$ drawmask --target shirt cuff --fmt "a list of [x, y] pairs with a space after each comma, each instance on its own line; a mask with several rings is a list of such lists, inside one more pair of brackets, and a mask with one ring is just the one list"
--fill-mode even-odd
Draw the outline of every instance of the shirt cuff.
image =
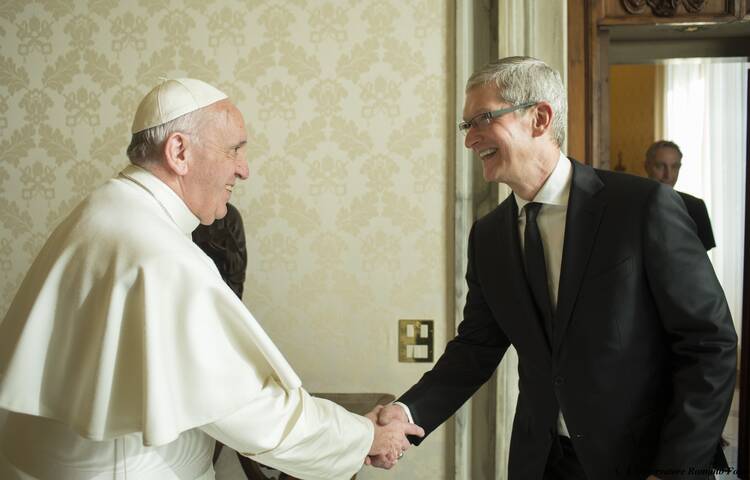
[[400, 402], [397, 401], [392, 403], [395, 405], [399, 405], [404, 411], [408, 419], [409, 423], [414, 424], [414, 421], [409, 408], [408, 406]]

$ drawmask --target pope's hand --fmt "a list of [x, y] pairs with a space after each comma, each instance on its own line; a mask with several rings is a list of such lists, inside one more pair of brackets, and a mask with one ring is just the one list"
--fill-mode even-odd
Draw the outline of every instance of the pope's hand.
[[415, 435], [419, 437], [423, 437], [425, 433], [421, 427], [404, 421], [394, 420], [385, 425], [378, 424], [378, 416], [386, 407], [379, 406], [365, 416], [372, 421], [375, 428], [375, 435], [371, 448], [365, 461], [365, 464], [387, 469], [392, 468], [403, 454], [410, 446], [410, 444], [405, 435]]

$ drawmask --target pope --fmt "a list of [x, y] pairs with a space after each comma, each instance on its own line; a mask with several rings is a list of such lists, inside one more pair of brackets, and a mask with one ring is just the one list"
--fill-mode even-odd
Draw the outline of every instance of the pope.
[[199, 225], [224, 217], [234, 186], [249, 176], [245, 153], [247, 135], [242, 114], [223, 92], [197, 79], [166, 79], [147, 94], [136, 110], [128, 154], [131, 164], [84, 199], [53, 232], [29, 270], [0, 327], [0, 408], [10, 412], [0, 436], [0, 478], [39, 479], [117, 478], [158, 479], [213, 479], [211, 460], [215, 439], [262, 463], [304, 479], [346, 479], [360, 469], [368, 455], [387, 455], [392, 466], [409, 445], [405, 435], [424, 435], [420, 427], [406, 423], [377, 426], [374, 411], [366, 417], [355, 415], [328, 401], [311, 397], [287, 361], [238, 297], [223, 281], [213, 262], [191, 240], [190, 233]]

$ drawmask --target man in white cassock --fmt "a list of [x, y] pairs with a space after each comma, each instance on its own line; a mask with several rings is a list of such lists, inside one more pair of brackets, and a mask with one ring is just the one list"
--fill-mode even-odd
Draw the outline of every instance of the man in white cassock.
[[328, 401], [309, 396], [296, 374], [238, 297], [226, 286], [211, 260], [190, 239], [192, 229], [226, 215], [226, 204], [237, 181], [248, 178], [248, 166], [244, 156], [246, 133], [242, 115], [223, 93], [203, 82], [191, 79], [166, 80], [147, 94], [136, 111], [128, 154], [132, 164], [91, 194], [55, 229], [29, 270], [0, 327], [0, 408], [9, 413], [0, 437], [0, 479], [95, 479], [186, 480], [215, 478], [211, 460], [215, 439], [258, 461], [304, 479], [349, 479], [370, 455], [389, 454], [392, 466], [409, 444], [404, 434], [424, 434], [414, 425], [376, 426], [373, 412], [362, 418]]

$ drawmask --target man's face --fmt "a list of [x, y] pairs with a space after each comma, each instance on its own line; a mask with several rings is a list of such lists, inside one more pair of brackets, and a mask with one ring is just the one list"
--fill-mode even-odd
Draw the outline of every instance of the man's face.
[[187, 174], [182, 177], [184, 195], [186, 204], [205, 226], [225, 216], [227, 212], [227, 203], [237, 179], [246, 179], [249, 174], [247, 162], [245, 158], [245, 147], [247, 139], [243, 117], [237, 108], [225, 99], [211, 106], [199, 126], [198, 142], [193, 141], [191, 145], [192, 149]]
[[[530, 144], [532, 139], [527, 110], [515, 111], [490, 120], [489, 124], [473, 126], [468, 130], [465, 140], [465, 146], [475, 152], [482, 163], [484, 180], [505, 183], [513, 185], [525, 177], [524, 171], [527, 167], [525, 159], [530, 150]], [[510, 104], [499, 100], [498, 90], [493, 84], [473, 87], [466, 95], [463, 113], [464, 120], [469, 121], [480, 114], [509, 107]]]
[[680, 154], [673, 148], [667, 147], [663, 147], [656, 150], [652, 160], [647, 160], [645, 164], [646, 171], [649, 178], [657, 180], [662, 183], [669, 185], [673, 188], [677, 180], [681, 164]]

